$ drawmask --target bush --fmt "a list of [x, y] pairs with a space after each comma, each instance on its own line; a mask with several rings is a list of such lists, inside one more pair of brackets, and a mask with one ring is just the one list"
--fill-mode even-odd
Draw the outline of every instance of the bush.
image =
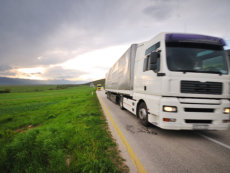
[[3, 90], [0, 90], [0, 93], [10, 93], [12, 91], [8, 88], [7, 88]]

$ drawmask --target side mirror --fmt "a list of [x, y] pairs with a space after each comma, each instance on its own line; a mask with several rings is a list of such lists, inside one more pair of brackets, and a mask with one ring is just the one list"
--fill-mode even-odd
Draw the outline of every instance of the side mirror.
[[160, 53], [158, 52], [153, 52], [150, 54], [149, 61], [149, 70], [152, 70], [156, 72], [160, 70], [157, 69], [159, 68], [157, 63], [158, 59], [159, 57], [160, 59]]

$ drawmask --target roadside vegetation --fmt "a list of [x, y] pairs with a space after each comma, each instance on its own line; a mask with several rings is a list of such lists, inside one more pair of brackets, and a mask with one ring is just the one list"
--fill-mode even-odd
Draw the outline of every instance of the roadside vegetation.
[[[101, 84], [105, 89], [105, 79], [99, 79], [101, 80], [97, 80], [93, 82], [96, 87], [97, 84]], [[88, 83], [89, 84], [92, 82]]]
[[127, 172], [128, 170], [121, 159], [117, 150], [115, 142], [112, 140], [107, 128], [107, 124], [101, 111], [100, 105], [94, 91], [94, 95], [91, 94], [91, 90], [88, 86], [84, 86], [60, 88], [54, 85], [52, 90], [49, 85], [44, 87], [38, 86], [39, 91], [34, 91], [35, 86], [32, 91], [30, 86], [24, 88], [11, 90], [15, 91], [20, 90], [19, 92], [9, 93], [4, 93], [0, 94], [0, 173], [11, 172], [15, 173], [28, 172], [34, 173], [39, 172], [53, 172], [57, 173], [70, 172]]

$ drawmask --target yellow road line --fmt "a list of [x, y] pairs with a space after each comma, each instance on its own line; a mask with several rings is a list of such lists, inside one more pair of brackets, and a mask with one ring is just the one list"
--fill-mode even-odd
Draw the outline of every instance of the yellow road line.
[[102, 101], [102, 99], [98, 96], [100, 102], [104, 110], [108, 117], [114, 128], [121, 140], [123, 144], [128, 152], [138, 171], [138, 172], [143, 173], [147, 173], [147, 172], [138, 158], [132, 148], [129, 144], [128, 142], [121, 131], [116, 124], [111, 115], [109, 112], [109, 110], [104, 104]]

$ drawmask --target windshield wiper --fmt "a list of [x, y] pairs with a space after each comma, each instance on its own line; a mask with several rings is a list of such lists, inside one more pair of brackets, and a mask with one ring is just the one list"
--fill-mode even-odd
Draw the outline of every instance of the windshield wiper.
[[179, 71], [184, 73], [188, 72], [201, 73], [209, 73], [222, 75], [222, 73], [218, 71], [205, 71], [191, 70], [176, 70], [174, 71]]
[[219, 71], [199, 71], [202, 73], [210, 73], [222, 75], [223, 74]]

